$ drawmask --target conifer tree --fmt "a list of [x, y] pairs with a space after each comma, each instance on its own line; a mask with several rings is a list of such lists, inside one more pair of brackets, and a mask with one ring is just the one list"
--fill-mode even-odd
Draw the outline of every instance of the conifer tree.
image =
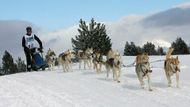
[[95, 50], [99, 51], [104, 54], [108, 54], [106, 53], [111, 49], [112, 43], [111, 45], [111, 40], [107, 34], [106, 31], [105, 25], [100, 23], [95, 22], [93, 18], [92, 19], [88, 26], [86, 23], [86, 22], [81, 19], [79, 23], [79, 30], [78, 28], [79, 35], [75, 36], [75, 38], [72, 38], [72, 45], [75, 51], [76, 50], [83, 50], [83, 51], [87, 49], [88, 48], [93, 48]]

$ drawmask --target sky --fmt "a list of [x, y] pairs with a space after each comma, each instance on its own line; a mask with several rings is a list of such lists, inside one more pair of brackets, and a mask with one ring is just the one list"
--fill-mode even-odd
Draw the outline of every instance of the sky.
[[162, 11], [171, 8], [171, 7], [179, 4], [182, 3], [190, 1], [190, 0], [1, 0], [0, 7], [0, 20], [22, 20], [30, 22], [36, 25], [41, 28], [52, 31], [59, 29], [65, 28], [78, 24], [79, 19], [82, 18], [86, 20], [90, 20], [93, 16], [97, 21], [107, 22], [110, 22], [115, 21], [122, 17], [135, 14], [142, 15], [150, 14], [158, 11]]

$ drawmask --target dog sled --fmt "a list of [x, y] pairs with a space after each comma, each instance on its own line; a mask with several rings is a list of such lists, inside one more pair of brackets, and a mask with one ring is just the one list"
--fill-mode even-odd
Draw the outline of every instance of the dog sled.
[[32, 66], [35, 71], [38, 71], [39, 69], [46, 70], [44, 69], [48, 67], [48, 65], [44, 58], [43, 57], [43, 52], [40, 52], [38, 48], [36, 48], [34, 54], [33, 52], [32, 62]]

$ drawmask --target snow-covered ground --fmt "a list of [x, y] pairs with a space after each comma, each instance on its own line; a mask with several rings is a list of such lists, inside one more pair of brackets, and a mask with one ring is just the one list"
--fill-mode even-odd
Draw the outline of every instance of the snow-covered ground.
[[[181, 65], [180, 82], [180, 88], [175, 88], [175, 78], [173, 78], [174, 83], [172, 87], [167, 87], [167, 83], [163, 68], [163, 62], [150, 63], [153, 67], [152, 80], [153, 92], [148, 91], [148, 89], [144, 90], [140, 88], [139, 82], [136, 76], [134, 67], [122, 68], [121, 83], [117, 83], [112, 80], [112, 76], [110, 74], [110, 78], [106, 79], [106, 74], [104, 73], [97, 75], [94, 70], [78, 70], [78, 63], [73, 65], [74, 72], [64, 73], [60, 68], [53, 71], [47, 71], [33, 72], [21, 73], [10, 75], [0, 77], [0, 107], [151, 107], [189, 107], [190, 103], [190, 73], [189, 62], [190, 56], [180, 56]], [[123, 61], [125, 65], [131, 64], [134, 61], [134, 57], [123, 57]], [[149, 58], [152, 62], [159, 59], [164, 59], [164, 57], [154, 56]]]

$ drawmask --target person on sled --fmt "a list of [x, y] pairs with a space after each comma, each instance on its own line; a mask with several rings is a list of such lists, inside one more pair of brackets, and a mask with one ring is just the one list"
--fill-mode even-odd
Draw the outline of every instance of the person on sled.
[[[36, 70], [34, 71], [38, 70], [33, 66], [33, 61], [32, 59], [34, 58], [34, 54], [37, 48], [39, 51], [39, 52], [43, 52], [43, 48], [41, 40], [34, 34], [32, 33], [32, 29], [29, 25], [26, 29], [26, 35], [23, 36], [22, 41], [22, 47], [24, 48], [24, 52], [26, 57], [27, 65], [27, 71]], [[37, 42], [39, 45], [36, 44], [36, 40]]]

